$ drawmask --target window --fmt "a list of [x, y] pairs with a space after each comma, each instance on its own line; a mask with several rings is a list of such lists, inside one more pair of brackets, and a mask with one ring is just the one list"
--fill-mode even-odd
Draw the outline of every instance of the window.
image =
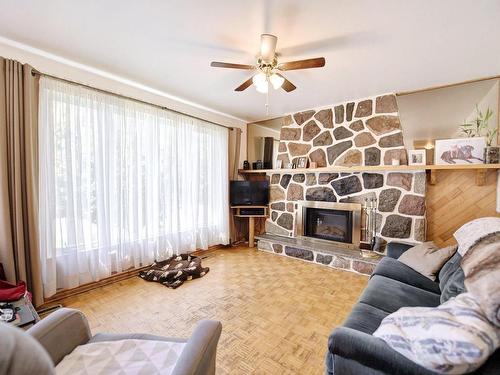
[[82, 87], [43, 77], [40, 81], [39, 135], [40, 191], [40, 240], [46, 296], [53, 295], [58, 288], [68, 288], [99, 279], [132, 267], [138, 267], [175, 254], [228, 242], [228, 138], [227, 129], [190, 117]]

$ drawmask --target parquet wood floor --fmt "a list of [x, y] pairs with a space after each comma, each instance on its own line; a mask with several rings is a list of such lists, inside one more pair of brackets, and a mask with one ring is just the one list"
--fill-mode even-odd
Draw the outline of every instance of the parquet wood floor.
[[93, 332], [144, 332], [167, 336], [188, 337], [198, 321], [204, 318], [220, 320], [224, 326], [218, 348], [217, 363], [217, 374], [302, 374], [306, 375], [323, 374], [323, 360], [327, 345], [327, 338], [331, 330], [342, 323], [366, 285], [368, 279], [360, 275], [304, 262], [247, 248], [220, 249], [208, 253], [202, 264], [210, 267], [210, 271], [205, 277], [187, 282], [174, 291], [159, 284], [146, 282], [137, 277], [112, 284], [62, 300], [62, 305], [82, 310], [88, 318]]

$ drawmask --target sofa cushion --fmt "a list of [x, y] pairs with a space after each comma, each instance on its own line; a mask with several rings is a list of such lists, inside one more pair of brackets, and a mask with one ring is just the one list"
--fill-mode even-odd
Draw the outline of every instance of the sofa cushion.
[[436, 281], [436, 275], [445, 263], [447, 261], [453, 256], [457, 249], [456, 245], [440, 248], [432, 241], [428, 241], [417, 245], [408, 250], [401, 255], [398, 260], [433, 281]]
[[352, 310], [350, 314], [344, 323], [343, 326], [357, 330], [365, 333], [372, 334], [379, 326], [381, 322], [389, 313], [387, 312], [361, 302], [355, 305]]
[[365, 366], [358, 362], [357, 361], [335, 355], [334, 364], [334, 371], [330, 374], [355, 375], [387, 375], [387, 372], [374, 369]]
[[415, 306], [423, 306], [434, 307], [440, 305], [440, 298], [439, 294], [434, 293], [418, 288], [384, 276], [374, 275], [371, 279], [358, 301], [364, 303], [390, 313], [394, 312], [402, 307]]
[[164, 341], [173, 342], [186, 343], [188, 339], [179, 338], [175, 338], [164, 336], [159, 336], [150, 334], [138, 333], [96, 333], [87, 343], [92, 343], [108, 341], [131, 340], [141, 340]]
[[387, 246], [387, 256], [395, 259], [399, 258], [402, 254], [413, 246], [412, 244], [407, 244], [396, 242], [389, 242]]
[[57, 365], [56, 370], [57, 374], [73, 374], [77, 372], [82, 375], [103, 374], [161, 374], [167, 375], [172, 373], [186, 343], [132, 339], [124, 340], [100, 342], [96, 342], [78, 346]]
[[388, 257], [384, 257], [379, 263], [371, 276], [377, 275], [384, 276], [418, 288], [438, 294], [441, 294], [439, 284], [433, 281], [396, 259]]
[[447, 301], [451, 298], [456, 296], [466, 291], [464, 280], [465, 276], [460, 264], [462, 257], [457, 251], [454, 256], [443, 266], [439, 273], [439, 285], [441, 292], [441, 298], [440, 300], [442, 304]]

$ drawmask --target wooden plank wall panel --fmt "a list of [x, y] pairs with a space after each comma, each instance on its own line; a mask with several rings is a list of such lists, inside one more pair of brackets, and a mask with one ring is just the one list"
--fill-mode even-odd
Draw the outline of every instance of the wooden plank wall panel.
[[496, 195], [497, 171], [487, 171], [486, 184], [478, 187], [475, 183], [476, 171], [438, 171], [437, 176], [437, 183], [434, 185], [427, 184], [427, 239], [432, 240], [441, 246], [455, 244], [453, 234], [460, 226], [469, 221], [476, 218], [488, 216], [493, 216], [500, 217], [500, 214], [496, 212]]

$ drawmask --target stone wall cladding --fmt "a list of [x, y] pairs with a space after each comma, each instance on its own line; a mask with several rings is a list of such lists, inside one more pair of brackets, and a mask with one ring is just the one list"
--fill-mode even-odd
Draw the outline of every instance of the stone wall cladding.
[[[266, 221], [266, 233], [294, 238], [297, 209], [299, 200], [363, 203], [366, 198], [377, 198], [378, 204], [376, 233], [387, 241], [401, 241], [409, 243], [423, 242], [426, 238], [425, 198], [426, 186], [426, 174], [424, 170], [408, 172], [380, 172], [372, 171], [348, 173], [320, 172], [270, 173], [270, 216]], [[319, 109], [304, 111], [283, 117], [278, 157], [286, 169], [288, 162], [297, 163], [299, 157], [308, 157], [309, 162], [316, 162], [318, 168], [336, 166], [345, 167], [391, 165], [393, 159], [399, 159], [401, 165], [407, 164], [407, 153], [404, 143], [395, 95], [389, 94]], [[373, 272], [378, 261], [323, 253], [317, 250], [305, 249], [267, 240], [259, 239], [258, 249], [268, 252], [342, 270], [368, 275]]]
[[[270, 208], [271, 214], [266, 226], [267, 233], [294, 237], [295, 222], [297, 206], [296, 202], [300, 200], [337, 202], [350, 202], [363, 203], [366, 198], [378, 198], [378, 235], [389, 241], [420, 242], [425, 240], [425, 195], [426, 184], [425, 171], [414, 172], [366, 172], [344, 173], [311, 173], [284, 174], [275, 173], [270, 176], [270, 184], [271, 195]], [[281, 183], [286, 180], [285, 184]]]
[[315, 251], [306, 249], [302, 249], [291, 246], [283, 245], [264, 240], [259, 240], [257, 247], [260, 250], [309, 262], [318, 264], [329, 267], [366, 275], [371, 275], [378, 261], [363, 260], [355, 259], [347, 257], [323, 253], [319, 251]]
[[[283, 160], [283, 168], [290, 162], [297, 162], [299, 157], [306, 156], [319, 167], [342, 166], [367, 166], [390, 165], [393, 159], [399, 159], [401, 165], [407, 164], [407, 152], [404, 145], [396, 98], [392, 93], [380, 96], [339, 104], [331, 107], [305, 111], [283, 117], [278, 158]], [[364, 203], [365, 198], [378, 198], [378, 213], [377, 234], [388, 241], [425, 242], [425, 201], [426, 179], [425, 171], [405, 172], [308, 173], [274, 174], [270, 175], [271, 189], [271, 215], [268, 221], [268, 233], [294, 237], [296, 206], [289, 204], [299, 200]]]
[[404, 147], [402, 131], [398, 113], [396, 98], [392, 93], [355, 102], [344, 103], [331, 107], [305, 111], [284, 117], [282, 123], [278, 159], [282, 160], [284, 168], [290, 162], [297, 163], [299, 157], [307, 156], [309, 160], [317, 163], [318, 167], [334, 166], [391, 165], [393, 157], [399, 159], [401, 164], [407, 164], [407, 155]]

